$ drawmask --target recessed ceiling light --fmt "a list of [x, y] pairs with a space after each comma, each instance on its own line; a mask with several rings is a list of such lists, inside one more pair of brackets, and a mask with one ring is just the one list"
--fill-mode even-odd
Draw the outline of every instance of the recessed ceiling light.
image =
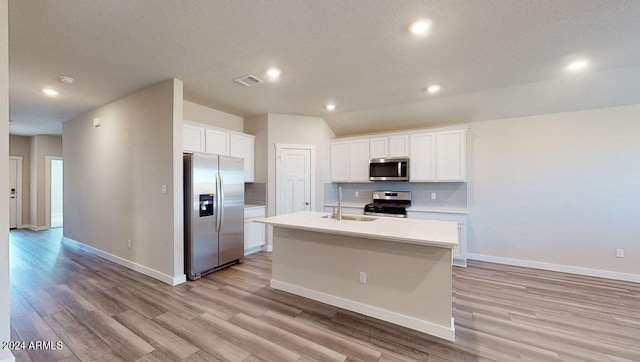
[[432, 22], [430, 19], [422, 19], [415, 21], [410, 27], [410, 31], [414, 34], [419, 35], [426, 34], [429, 30], [431, 28]]
[[336, 109], [336, 105], [334, 104], [327, 104], [325, 107], [326, 110], [332, 111]]
[[58, 77], [61, 82], [65, 84], [73, 84], [75, 81], [75, 79], [71, 77], [63, 75], [61, 75]]
[[440, 91], [441, 89], [441, 85], [437, 84], [433, 84], [427, 88], [427, 92], [432, 93], [436, 93]]
[[566, 68], [568, 71], [575, 72], [583, 70], [588, 66], [589, 62], [586, 60], [578, 60], [569, 64]]
[[45, 88], [41, 90], [46, 94], [50, 96], [54, 96], [58, 95], [58, 92], [56, 90], [49, 88]]
[[281, 70], [276, 68], [271, 68], [267, 70], [267, 76], [272, 79], [278, 79], [281, 74]]

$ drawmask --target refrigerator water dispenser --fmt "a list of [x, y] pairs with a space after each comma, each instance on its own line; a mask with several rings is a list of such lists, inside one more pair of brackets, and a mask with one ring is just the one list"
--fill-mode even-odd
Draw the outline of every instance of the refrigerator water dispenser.
[[212, 216], [214, 215], [214, 194], [200, 194], [199, 197], [199, 216], [201, 217]]

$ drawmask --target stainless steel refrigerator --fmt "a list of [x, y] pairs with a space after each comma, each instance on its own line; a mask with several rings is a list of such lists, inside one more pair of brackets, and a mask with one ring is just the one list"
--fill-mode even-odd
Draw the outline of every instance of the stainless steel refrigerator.
[[243, 159], [218, 155], [195, 153], [184, 155], [185, 244], [185, 271], [189, 280], [195, 280], [208, 273], [215, 271], [242, 261], [244, 254], [244, 176]]

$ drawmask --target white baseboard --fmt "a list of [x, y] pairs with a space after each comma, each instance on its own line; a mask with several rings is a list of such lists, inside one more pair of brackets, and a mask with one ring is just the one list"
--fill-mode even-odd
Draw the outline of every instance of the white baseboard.
[[548, 263], [501, 257], [492, 256], [479, 254], [467, 253], [467, 259], [517, 266], [531, 268], [581, 275], [631, 282], [640, 283], [640, 275], [585, 268]]
[[451, 323], [449, 327], [442, 326], [429, 322], [384, 309], [364, 304], [358, 302], [313, 290], [277, 280], [271, 279], [269, 284], [272, 288], [284, 291], [355, 312], [382, 320], [444, 339], [450, 341], [455, 341], [455, 336], [454, 319], [451, 317]]
[[0, 349], [0, 362], [15, 362], [15, 358], [12, 353], [8, 350], [6, 350]]
[[44, 226], [29, 225], [29, 228], [34, 231], [44, 231], [49, 229], [48, 227]]
[[467, 259], [465, 258], [458, 258], [454, 257], [452, 262], [454, 266], [463, 267], [467, 267]]
[[128, 260], [93, 247], [67, 237], [62, 237], [62, 241], [66, 243], [108, 260], [156, 279], [173, 286], [186, 282], [186, 274], [173, 277], [153, 269]]
[[271, 252], [273, 251], [273, 247], [272, 245], [266, 246], [266, 245], [262, 247], [262, 250], [267, 252]]
[[28, 224], [24, 224], [17, 227], [19, 229], [25, 229], [30, 228], [30, 225]]
[[262, 245], [258, 245], [258, 246], [253, 247], [245, 250], [244, 252], [244, 256], [246, 256], [263, 250], [263, 246]]

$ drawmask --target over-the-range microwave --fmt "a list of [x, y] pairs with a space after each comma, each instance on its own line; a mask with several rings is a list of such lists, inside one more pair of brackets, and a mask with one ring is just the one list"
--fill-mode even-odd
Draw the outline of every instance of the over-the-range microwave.
[[409, 181], [409, 158], [375, 158], [370, 160], [369, 165], [369, 181]]

